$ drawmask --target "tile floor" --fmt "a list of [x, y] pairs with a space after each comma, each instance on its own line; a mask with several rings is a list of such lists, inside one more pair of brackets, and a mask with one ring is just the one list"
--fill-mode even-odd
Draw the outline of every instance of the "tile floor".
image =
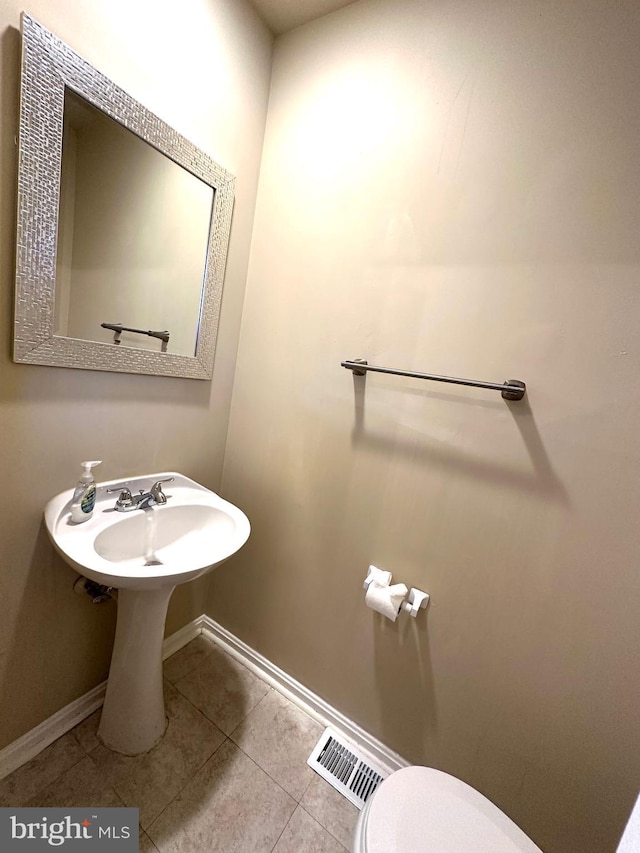
[[324, 728], [201, 634], [165, 662], [165, 699], [169, 724], [161, 743], [142, 756], [128, 757], [109, 751], [96, 738], [99, 710], [0, 783], [0, 806], [83, 807], [131, 806], [140, 808], [140, 853], [308, 853], [343, 853], [348, 849], [359, 811], [306, 765], [306, 760]]

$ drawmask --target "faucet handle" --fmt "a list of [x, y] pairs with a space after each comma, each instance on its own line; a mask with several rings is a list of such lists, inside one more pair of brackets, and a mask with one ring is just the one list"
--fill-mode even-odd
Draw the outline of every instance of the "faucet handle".
[[112, 493], [125, 490], [126, 491], [128, 491], [128, 482], [126, 482], [114, 487], [105, 489], [106, 493]]
[[176, 478], [171, 477], [162, 480], [156, 481], [150, 489], [150, 493], [156, 504], [165, 504], [167, 501], [167, 497], [162, 488], [162, 484], [171, 482]]
[[120, 492], [118, 499], [116, 501], [116, 507], [128, 507], [133, 505], [133, 499], [130, 491], [126, 484], [122, 484], [114, 488], [106, 489], [106, 493]]

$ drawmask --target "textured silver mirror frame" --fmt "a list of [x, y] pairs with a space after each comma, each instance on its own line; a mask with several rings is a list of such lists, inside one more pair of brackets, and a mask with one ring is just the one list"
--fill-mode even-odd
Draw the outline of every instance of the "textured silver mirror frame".
[[[31, 364], [202, 379], [211, 379], [232, 214], [235, 177], [117, 86], [36, 21], [22, 13], [22, 70], [20, 115], [15, 312], [13, 361]], [[213, 188], [214, 198], [204, 279], [201, 314], [195, 358], [53, 335], [57, 236], [65, 86], [68, 87]]]

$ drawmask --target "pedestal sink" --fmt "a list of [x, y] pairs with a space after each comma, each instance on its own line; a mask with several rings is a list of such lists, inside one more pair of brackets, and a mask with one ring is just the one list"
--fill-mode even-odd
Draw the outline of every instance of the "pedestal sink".
[[70, 509], [73, 490], [65, 491], [51, 500], [45, 508], [45, 524], [53, 545], [65, 561], [83, 575], [101, 584], [118, 589], [118, 617], [107, 690], [98, 734], [105, 745], [128, 756], [146, 752], [159, 740], [166, 728], [162, 680], [162, 647], [166, 614], [170, 597], [176, 586], [192, 580], [218, 566], [242, 547], [250, 533], [249, 521], [241, 510], [198, 483], [178, 473], [162, 472], [127, 479], [126, 484], [131, 492], [148, 492], [155, 481], [174, 479], [165, 488], [167, 503], [125, 512], [116, 511], [117, 488], [124, 481], [115, 480], [99, 484], [93, 517], [82, 524], [72, 524]]

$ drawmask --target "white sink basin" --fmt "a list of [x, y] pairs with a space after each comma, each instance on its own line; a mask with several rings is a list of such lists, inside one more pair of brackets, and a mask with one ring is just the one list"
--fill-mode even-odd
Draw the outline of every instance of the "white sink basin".
[[113, 508], [119, 491], [107, 495], [106, 489], [120, 486], [122, 479], [98, 484], [96, 504], [92, 518], [80, 524], [71, 523], [70, 507], [73, 489], [63, 492], [48, 503], [45, 510], [45, 523], [53, 544], [64, 560], [82, 574], [99, 583], [116, 588], [155, 589], [187, 582], [217, 566], [237, 551], [247, 540], [250, 530], [249, 521], [242, 511], [206, 488], [184, 476], [171, 471], [128, 479], [127, 485], [131, 492], [148, 491], [154, 482], [174, 477], [174, 481], [165, 485], [166, 504], [121, 513]]
[[[114, 509], [122, 479], [98, 484], [96, 504], [92, 518], [78, 525], [71, 522], [72, 488], [54, 498], [45, 507], [45, 524], [54, 546], [63, 559], [83, 575], [101, 584], [118, 588], [118, 616], [110, 671], [98, 736], [107, 747], [123, 754], [134, 755], [146, 752], [163, 736], [167, 723], [163, 700], [162, 647], [167, 607], [175, 586], [191, 580], [217, 566], [237, 551], [247, 540], [250, 530], [249, 521], [241, 510], [201, 485], [178, 473], [164, 472], [128, 479], [127, 486], [132, 493], [148, 493], [155, 482], [174, 478], [163, 487], [168, 503], [124, 512]], [[108, 495], [107, 488], [116, 489]]]

